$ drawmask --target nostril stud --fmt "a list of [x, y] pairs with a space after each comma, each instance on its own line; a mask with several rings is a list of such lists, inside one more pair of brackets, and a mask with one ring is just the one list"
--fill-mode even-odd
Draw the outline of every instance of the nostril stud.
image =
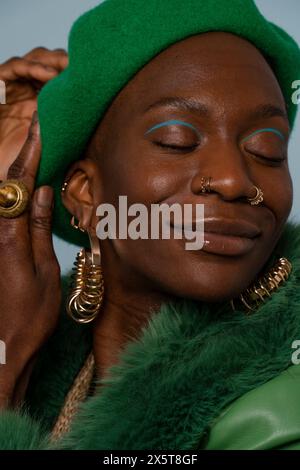
[[212, 177], [202, 177], [201, 180], [201, 193], [211, 192], [210, 181], [211, 183]]

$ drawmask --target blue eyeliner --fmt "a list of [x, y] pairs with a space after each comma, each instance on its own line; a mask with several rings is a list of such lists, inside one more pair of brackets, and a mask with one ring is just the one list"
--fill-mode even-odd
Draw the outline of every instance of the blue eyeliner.
[[145, 134], [145, 135], [155, 130], [164, 126], [177, 124], [182, 125], [183, 125], [192, 129], [198, 134], [198, 137], [200, 137], [200, 134], [198, 130], [192, 125], [183, 121], [179, 120], [167, 120], [169, 121], [165, 121], [150, 128]]
[[286, 139], [282, 132], [281, 133], [278, 129], [272, 128], [262, 128], [264, 129], [260, 129], [252, 133], [248, 136], [243, 139], [242, 142], [251, 137], [259, 133], [266, 132], [270, 132], [274, 133], [279, 136], [281, 140], [285, 141]]

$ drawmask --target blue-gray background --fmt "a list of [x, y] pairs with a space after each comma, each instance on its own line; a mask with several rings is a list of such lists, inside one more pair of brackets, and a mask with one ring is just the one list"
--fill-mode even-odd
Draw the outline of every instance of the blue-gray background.
[[[85, 11], [101, 3], [100, 0], [0, 0], [0, 63], [13, 56], [22, 55], [37, 46], [52, 48], [62, 47], [67, 48], [68, 33], [72, 24], [77, 17]], [[300, 29], [299, 25], [300, 13], [300, 0], [256, 0], [256, 4], [267, 18], [285, 29], [300, 45]], [[290, 167], [294, 185], [294, 203], [291, 217], [300, 222], [300, 157], [298, 150], [300, 143], [300, 116], [298, 115], [296, 125], [290, 143], [289, 151]], [[70, 268], [78, 248], [64, 242], [54, 237], [55, 247], [63, 272]], [[300, 78], [300, 74], [295, 80]]]

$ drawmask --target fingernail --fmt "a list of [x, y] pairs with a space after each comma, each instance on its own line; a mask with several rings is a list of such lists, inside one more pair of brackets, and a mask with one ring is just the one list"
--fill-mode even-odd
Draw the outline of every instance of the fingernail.
[[46, 186], [37, 190], [37, 203], [39, 207], [46, 208], [50, 209], [53, 205], [53, 189], [50, 187]]

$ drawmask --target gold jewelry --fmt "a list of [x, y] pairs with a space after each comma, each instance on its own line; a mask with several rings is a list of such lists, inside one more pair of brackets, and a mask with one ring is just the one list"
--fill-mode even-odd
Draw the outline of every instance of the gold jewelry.
[[67, 305], [67, 312], [77, 323], [88, 323], [94, 320], [98, 314], [103, 302], [104, 286], [103, 275], [101, 265], [101, 260], [100, 245], [97, 236], [88, 231], [91, 247], [91, 253], [83, 248], [78, 254], [75, 261], [75, 272], [72, 277], [72, 284], [71, 291], [68, 298]]
[[53, 428], [51, 434], [51, 441], [56, 441], [69, 431], [72, 420], [77, 411], [80, 404], [87, 398], [92, 381], [95, 374], [95, 362], [93, 352], [91, 352], [87, 358], [82, 368], [76, 377], [73, 384], [66, 397], [64, 404]]
[[202, 193], [211, 192], [210, 183], [210, 182], [212, 178], [210, 177], [202, 177], [201, 180], [201, 191]]
[[14, 218], [19, 216], [26, 210], [29, 200], [29, 194], [28, 190], [26, 186], [22, 181], [13, 179], [8, 179], [8, 180], [0, 182], [0, 216], [7, 218]]
[[247, 201], [250, 202], [251, 205], [259, 205], [264, 199], [263, 195], [263, 191], [259, 188], [255, 186], [254, 187], [254, 188], [256, 192], [255, 196], [250, 198], [247, 198]]
[[64, 193], [65, 193], [67, 186], [69, 182], [70, 181], [65, 181], [63, 184], [62, 189], [61, 187], [61, 192]]
[[[271, 294], [281, 286], [288, 278], [292, 270], [292, 265], [286, 258], [282, 257], [275, 264], [268, 272], [264, 274], [251, 286], [236, 299], [241, 303], [243, 308], [246, 307], [248, 313], [257, 309], [262, 302], [265, 302], [266, 298], [271, 297]], [[234, 303], [236, 301], [232, 299], [230, 302], [232, 309], [236, 311]]]
[[[63, 434], [67, 433], [70, 428], [71, 423], [76, 413], [81, 402], [85, 400], [89, 396], [89, 392], [91, 384], [95, 375], [95, 363], [93, 353], [92, 351], [88, 356], [82, 368], [79, 372], [66, 398], [62, 409], [58, 417], [54, 427], [51, 433], [51, 440], [55, 441], [62, 437]], [[283, 281], [283, 279], [287, 279], [292, 268], [291, 263], [285, 258], [280, 258], [273, 268], [265, 275], [266, 281], [262, 279], [258, 281], [259, 291], [255, 292], [258, 286], [254, 286], [248, 290], [254, 295], [259, 297], [254, 298], [255, 302], [263, 296], [270, 297], [272, 290], [276, 290]], [[243, 294], [240, 299], [244, 305], [242, 298], [247, 304], [247, 308], [251, 307], [248, 304], [249, 299], [245, 299], [246, 295]], [[233, 300], [231, 302], [234, 310], [235, 310]], [[253, 310], [253, 306], [248, 310]]]
[[[73, 216], [71, 220], [71, 223], [72, 227], [83, 232], [83, 233], [87, 233], [85, 232], [87, 231], [80, 226], [80, 222], [77, 224], [75, 221], [75, 216]], [[65, 193], [68, 185], [69, 181], [65, 181], [61, 189], [61, 193]]]
[[77, 225], [75, 221], [75, 216], [73, 216], [71, 220], [71, 223], [72, 227], [76, 229], [77, 231], [78, 229], [84, 233], [86, 233], [86, 230], [84, 229], [80, 226], [80, 222], [79, 221]]

